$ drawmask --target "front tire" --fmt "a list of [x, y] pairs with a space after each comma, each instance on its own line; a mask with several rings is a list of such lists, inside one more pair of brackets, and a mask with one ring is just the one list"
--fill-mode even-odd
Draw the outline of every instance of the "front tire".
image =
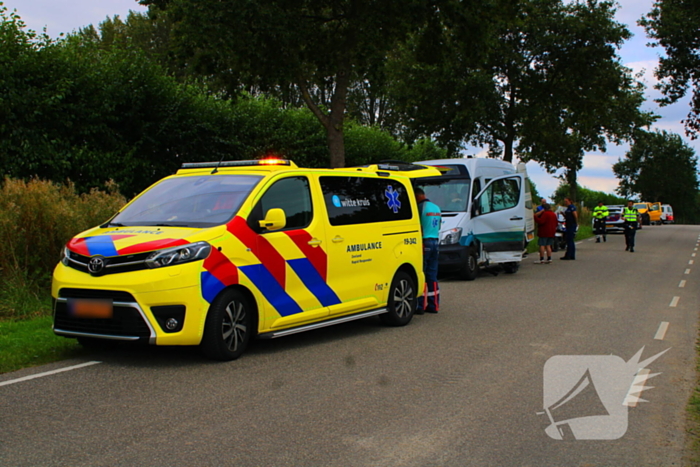
[[215, 299], [210, 307], [205, 324], [201, 348], [205, 356], [212, 359], [224, 361], [234, 360], [240, 357], [246, 349], [253, 333], [252, 324], [253, 308], [248, 299], [239, 290], [230, 289], [225, 291]]
[[476, 279], [478, 272], [478, 260], [475, 252], [473, 248], [469, 248], [467, 254], [467, 258], [465, 264], [459, 272], [459, 278], [463, 280], [472, 281]]
[[387, 308], [388, 312], [380, 315], [380, 320], [385, 324], [392, 326], [403, 326], [409, 323], [413, 316], [416, 306], [416, 286], [414, 280], [406, 272], [398, 271], [392, 281], [389, 293]]

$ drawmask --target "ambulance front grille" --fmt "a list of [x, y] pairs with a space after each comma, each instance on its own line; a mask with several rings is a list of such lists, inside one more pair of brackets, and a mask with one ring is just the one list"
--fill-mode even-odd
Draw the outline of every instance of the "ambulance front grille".
[[[129, 272], [147, 269], [145, 261], [152, 252], [120, 256], [104, 257], [105, 266], [103, 270], [99, 275], [104, 275]], [[91, 257], [82, 255], [69, 250], [68, 257], [68, 266], [79, 271], [89, 274], [88, 265]]]

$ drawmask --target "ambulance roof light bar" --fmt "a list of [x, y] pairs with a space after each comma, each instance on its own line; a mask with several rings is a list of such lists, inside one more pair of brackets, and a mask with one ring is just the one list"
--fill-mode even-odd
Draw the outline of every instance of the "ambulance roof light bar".
[[205, 162], [183, 163], [181, 167], [183, 169], [212, 168], [229, 167], [263, 166], [291, 166], [291, 161], [287, 159], [275, 158], [264, 158], [266, 159], [252, 160], [224, 161], [218, 162]]

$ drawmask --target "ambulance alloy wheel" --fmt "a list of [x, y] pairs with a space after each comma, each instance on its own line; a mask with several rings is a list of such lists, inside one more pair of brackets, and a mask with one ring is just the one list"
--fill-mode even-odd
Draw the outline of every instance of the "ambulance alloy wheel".
[[406, 273], [398, 270], [390, 286], [387, 308], [388, 312], [380, 315], [381, 321], [385, 324], [393, 326], [402, 326], [407, 324], [411, 321], [416, 305], [416, 287], [413, 279]]
[[224, 361], [236, 359], [241, 356], [247, 347], [252, 333], [252, 317], [253, 309], [248, 300], [240, 291], [233, 289], [228, 289], [218, 296], [211, 305], [207, 317], [201, 347], [204, 354], [210, 358]]

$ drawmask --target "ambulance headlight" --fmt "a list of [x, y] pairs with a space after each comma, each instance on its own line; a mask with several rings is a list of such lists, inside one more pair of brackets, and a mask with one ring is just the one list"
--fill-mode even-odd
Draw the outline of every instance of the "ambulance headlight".
[[61, 256], [60, 261], [64, 266], [68, 266], [70, 261], [70, 252], [67, 247], [63, 248]]
[[208, 257], [211, 250], [211, 245], [206, 242], [196, 242], [196, 243], [169, 248], [153, 252], [146, 260], [146, 265], [150, 268], [156, 268], [181, 264], [194, 261], [202, 260]]
[[462, 233], [462, 228], [454, 228], [446, 230], [440, 232], [440, 239], [439, 243], [442, 245], [447, 245], [458, 244], [460, 240]]

